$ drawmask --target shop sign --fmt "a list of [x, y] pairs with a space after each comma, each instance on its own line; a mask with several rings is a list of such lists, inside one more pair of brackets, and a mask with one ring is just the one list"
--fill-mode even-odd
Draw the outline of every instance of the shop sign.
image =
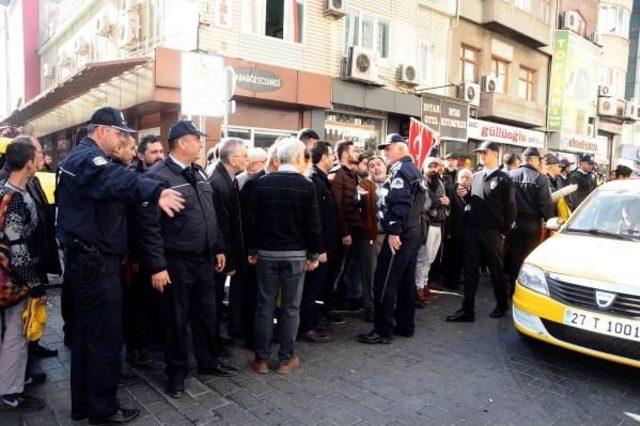
[[471, 118], [468, 124], [468, 138], [485, 141], [486, 140], [504, 144], [517, 145], [523, 147], [533, 147], [544, 148], [545, 135], [543, 132], [520, 128]]
[[189, 52], [182, 52], [181, 59], [181, 112], [187, 115], [220, 117], [224, 115], [225, 107], [224, 91], [225, 83], [225, 73], [224, 60], [221, 56]]
[[596, 138], [579, 135], [569, 135], [565, 136], [560, 136], [560, 149], [571, 152], [582, 153], [586, 153], [595, 154], [598, 150], [598, 142]]
[[422, 122], [432, 129], [439, 133], [441, 140], [458, 141], [467, 141], [467, 124], [469, 117], [469, 104], [465, 101], [446, 98], [434, 95], [423, 95], [421, 113]]
[[597, 116], [597, 91], [600, 77], [599, 72], [600, 48], [582, 37], [568, 30], [557, 30], [554, 34], [552, 62], [549, 89], [549, 97], [547, 119], [547, 130], [553, 132], [559, 132], [563, 135], [579, 135], [589, 138], [589, 118]]
[[277, 91], [283, 86], [283, 82], [279, 75], [270, 71], [246, 67], [235, 67], [236, 81], [237, 86], [243, 89], [260, 92], [266, 92]]
[[214, 22], [216, 26], [223, 28], [232, 28], [232, 17], [233, 5], [232, 0], [213, 0], [214, 10]]

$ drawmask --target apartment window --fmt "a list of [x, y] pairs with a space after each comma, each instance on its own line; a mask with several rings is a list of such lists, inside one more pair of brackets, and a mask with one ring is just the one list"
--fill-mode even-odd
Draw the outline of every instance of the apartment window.
[[623, 37], [628, 38], [629, 32], [630, 11], [629, 10], [618, 5], [608, 4], [605, 3], [600, 5], [599, 9], [598, 24], [598, 31], [603, 34], [617, 35]]
[[461, 78], [462, 82], [478, 82], [478, 64], [479, 50], [462, 44], [461, 49]]
[[530, 0], [514, 0], [514, 4], [517, 8], [522, 10], [530, 14], [531, 14], [532, 8], [532, 1]]
[[252, 26], [253, 32], [270, 37], [281, 39], [287, 41], [299, 43], [303, 42], [305, 0], [253, 0], [253, 19]]
[[549, 12], [549, 0], [513, 0], [514, 6], [519, 9], [532, 16], [544, 22], [548, 22]]
[[492, 74], [498, 78], [497, 87], [498, 92], [503, 93], [507, 93], [508, 89], [508, 72], [509, 62], [498, 58], [493, 57], [492, 60]]
[[519, 80], [518, 89], [518, 94], [520, 98], [530, 101], [534, 101], [534, 89], [535, 71], [525, 67], [520, 66], [519, 70], [518, 79]]
[[389, 55], [389, 40], [390, 22], [388, 19], [354, 10], [350, 10], [345, 22], [345, 51], [351, 46], [358, 46], [376, 51], [378, 58], [384, 59], [388, 59]]
[[424, 41], [418, 41], [418, 63], [419, 81], [423, 84], [428, 81], [428, 75], [429, 53], [429, 45]]

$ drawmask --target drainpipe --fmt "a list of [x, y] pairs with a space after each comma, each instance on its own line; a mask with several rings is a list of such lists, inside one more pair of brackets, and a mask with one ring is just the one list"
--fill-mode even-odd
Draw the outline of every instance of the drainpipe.
[[446, 72], [446, 78], [449, 86], [452, 84], [451, 71], [451, 62], [452, 56], [451, 52], [452, 46], [453, 32], [459, 23], [460, 15], [459, 17], [460, 4], [460, 0], [456, 0], [456, 6], [454, 19], [451, 21], [455, 22], [450, 26], [449, 33], [448, 47], [446, 65], [447, 63]]

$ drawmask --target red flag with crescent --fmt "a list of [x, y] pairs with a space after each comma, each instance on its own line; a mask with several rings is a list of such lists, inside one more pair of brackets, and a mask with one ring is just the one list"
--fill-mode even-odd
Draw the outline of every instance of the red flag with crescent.
[[411, 118], [408, 143], [410, 153], [414, 160], [416, 167], [421, 168], [424, 161], [428, 156], [436, 141], [436, 135], [434, 130], [430, 128], [420, 121], [413, 118]]

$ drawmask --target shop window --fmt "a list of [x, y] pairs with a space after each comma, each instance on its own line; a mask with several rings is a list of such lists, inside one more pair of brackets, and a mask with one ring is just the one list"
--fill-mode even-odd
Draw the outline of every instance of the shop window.
[[352, 140], [356, 146], [368, 151], [376, 151], [378, 143], [382, 140], [382, 133], [383, 119], [379, 118], [362, 116], [344, 113], [332, 112], [328, 112], [326, 116], [325, 125], [326, 138], [330, 143], [334, 144], [340, 140]]
[[478, 83], [478, 68], [479, 50], [462, 44], [461, 49], [461, 82], [471, 82]]
[[528, 101], [534, 101], [534, 89], [535, 71], [525, 67], [521, 66], [519, 70], [518, 79], [518, 95], [519, 97]]
[[252, 6], [253, 16], [252, 28], [253, 32], [267, 36], [280, 39], [291, 42], [302, 43], [303, 39], [305, 0], [253, 0]]
[[598, 31], [603, 34], [617, 35], [626, 38], [629, 36], [629, 31], [630, 11], [622, 6], [604, 3], [602, 3], [599, 8], [598, 23]]
[[350, 10], [344, 26], [345, 30], [344, 38], [345, 44], [345, 54], [350, 46], [358, 46], [369, 49], [374, 50], [380, 59], [388, 59], [389, 55], [390, 23], [388, 19], [365, 13], [355, 10]]
[[248, 142], [248, 146], [257, 147], [265, 149], [269, 148], [279, 137], [288, 137], [297, 135], [295, 131], [289, 131], [285, 130], [281, 131], [277, 130], [259, 129], [252, 128], [230, 127], [228, 130], [228, 136], [240, 138]]
[[498, 78], [497, 91], [501, 93], [507, 93], [508, 89], [508, 72], [509, 62], [503, 60], [499, 58], [494, 57], [492, 60], [492, 74]]

